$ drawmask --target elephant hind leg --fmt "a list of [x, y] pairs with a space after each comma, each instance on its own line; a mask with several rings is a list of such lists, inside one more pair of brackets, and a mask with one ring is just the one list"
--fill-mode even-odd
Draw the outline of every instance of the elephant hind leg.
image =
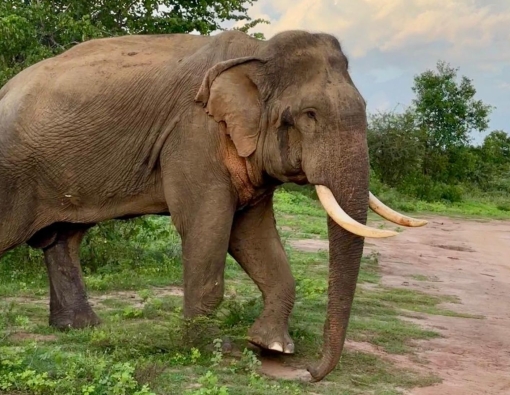
[[43, 248], [50, 286], [50, 313], [49, 324], [59, 329], [80, 328], [99, 325], [100, 321], [88, 302], [79, 257], [79, 251], [81, 242], [90, 225], [68, 224], [58, 224], [47, 228], [46, 234], [40, 233], [36, 239], [32, 240], [32, 244], [38, 244]]

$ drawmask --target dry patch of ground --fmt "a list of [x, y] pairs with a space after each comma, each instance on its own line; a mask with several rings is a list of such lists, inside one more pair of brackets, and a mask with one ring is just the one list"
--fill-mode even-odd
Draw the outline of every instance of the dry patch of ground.
[[[460, 304], [446, 303], [442, 306], [454, 311], [484, 317], [480, 319], [449, 317], [438, 315], [415, 314], [413, 318], [406, 318], [422, 326], [439, 332], [444, 337], [420, 342], [415, 356], [388, 355], [367, 343], [348, 343], [347, 348], [375, 354], [390, 361], [398, 366], [405, 366], [425, 372], [437, 374], [443, 379], [443, 383], [432, 386], [413, 389], [407, 393], [414, 395], [510, 395], [510, 221], [482, 221], [454, 219], [445, 217], [431, 217], [427, 226], [416, 229], [407, 229], [395, 238], [370, 240], [366, 245], [366, 252], [376, 251], [379, 255], [379, 264], [383, 277], [380, 284], [395, 287], [406, 287], [437, 295], [452, 295], [459, 298]], [[295, 248], [305, 251], [327, 250], [327, 240], [290, 240], [290, 244]]]

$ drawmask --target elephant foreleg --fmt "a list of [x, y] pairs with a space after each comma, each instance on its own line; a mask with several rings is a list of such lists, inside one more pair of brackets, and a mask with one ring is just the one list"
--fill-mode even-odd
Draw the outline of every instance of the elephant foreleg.
[[[172, 219], [182, 239], [182, 254], [184, 273], [184, 317], [188, 319], [208, 315], [221, 303], [224, 295], [224, 272], [231, 226], [235, 209], [235, 200], [228, 191], [221, 190], [216, 192], [209, 190], [207, 195], [203, 195], [194, 202], [189, 198], [172, 196], [168, 201]], [[183, 201], [186, 205], [179, 205]]]
[[101, 322], [88, 303], [79, 257], [79, 250], [81, 242], [89, 226], [71, 225], [63, 225], [57, 229], [54, 242], [43, 250], [50, 283], [50, 316], [49, 321], [50, 325], [60, 329], [73, 328], [80, 328], [97, 325]]
[[294, 304], [295, 296], [295, 282], [291, 272], [288, 260], [276, 228], [271, 196], [254, 206], [236, 215], [232, 229], [229, 248], [230, 253], [256, 284], [262, 293], [264, 301], [264, 310], [249, 331], [249, 337], [251, 342], [263, 348], [286, 353], [294, 353], [294, 344], [288, 333], [288, 319]]

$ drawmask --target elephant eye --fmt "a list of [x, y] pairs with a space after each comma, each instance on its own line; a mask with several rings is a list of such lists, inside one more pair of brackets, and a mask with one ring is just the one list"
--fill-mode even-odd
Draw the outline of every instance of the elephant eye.
[[316, 112], [312, 110], [310, 110], [306, 112], [306, 115], [311, 119], [316, 119]]

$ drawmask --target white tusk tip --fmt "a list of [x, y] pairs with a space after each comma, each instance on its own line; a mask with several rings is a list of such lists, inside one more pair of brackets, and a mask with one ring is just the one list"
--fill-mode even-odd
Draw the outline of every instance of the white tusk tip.
[[422, 219], [418, 219], [407, 216], [399, 213], [390, 208], [383, 203], [369, 191], [369, 207], [376, 213], [387, 220], [402, 226], [411, 227], [420, 227], [425, 225], [429, 222]]

